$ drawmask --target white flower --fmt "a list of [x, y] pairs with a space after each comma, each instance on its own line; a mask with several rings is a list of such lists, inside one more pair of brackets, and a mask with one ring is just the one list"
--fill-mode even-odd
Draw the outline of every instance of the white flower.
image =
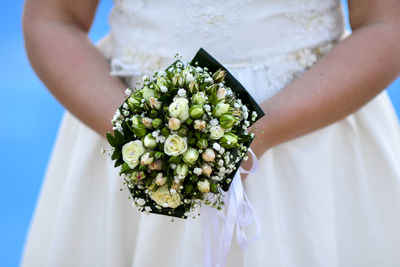
[[144, 199], [140, 198], [136, 198], [136, 203], [138, 206], [142, 206], [145, 205], [146, 201]]
[[165, 184], [157, 189], [155, 192], [150, 192], [150, 198], [154, 201], [159, 205], [165, 207], [175, 208], [179, 206], [181, 202], [180, 196], [176, 191], [174, 192], [170, 192], [172, 191], [168, 190], [168, 186]]
[[141, 164], [144, 165], [148, 165], [152, 163], [153, 163], [154, 159], [155, 158], [151, 156], [149, 152], [146, 153], [141, 156]]
[[152, 128], [152, 123], [153, 119], [147, 117], [143, 117], [142, 120], [143, 125], [147, 128], [150, 129]]
[[160, 87], [161, 92], [165, 93], [169, 90], [168, 89], [167, 87], [163, 85], [163, 86]]
[[210, 136], [208, 136], [212, 139], [217, 140], [221, 138], [224, 134], [224, 130], [221, 126], [217, 125], [210, 127]]
[[204, 129], [205, 129], [206, 125], [206, 122], [203, 120], [196, 119], [193, 123], [194, 130], [195, 129], [200, 131]]
[[202, 173], [202, 169], [197, 167], [195, 169], [194, 167], [193, 173], [197, 175], [201, 175]]
[[203, 106], [205, 107], [203, 107], [205, 111], [210, 112], [211, 110], [211, 106], [207, 104], [205, 105]]
[[206, 164], [205, 163], [202, 167], [202, 173], [208, 177], [210, 177], [210, 176], [212, 172], [212, 167], [210, 165]]
[[221, 87], [219, 87], [216, 93], [216, 95], [219, 101], [220, 100], [222, 99], [225, 98], [226, 94], [226, 92], [225, 88]]
[[159, 135], [161, 136], [158, 136], [156, 137], [156, 141], [159, 143], [164, 143], [166, 139], [165, 136]]
[[213, 149], [216, 149], [214, 150], [219, 151], [221, 148], [220, 144], [219, 144], [215, 142], [213, 145]]
[[210, 124], [211, 126], [215, 126], [219, 124], [217, 123], [219, 123], [217, 119], [212, 119], [211, 121], [210, 119]]
[[125, 102], [123, 104], [123, 108], [128, 110], [129, 108], [128, 104]]
[[228, 89], [226, 92], [226, 96], [231, 96], [233, 93], [231, 89]]
[[147, 74], [146, 76], [145, 74], [142, 78], [143, 81], [146, 81], [148, 78]]
[[186, 152], [187, 148], [187, 143], [186, 139], [181, 138], [180, 136], [175, 134], [176, 135], [169, 135], [164, 144], [164, 151], [167, 155], [172, 156], [177, 156]]
[[170, 118], [168, 122], [168, 127], [172, 130], [178, 130], [180, 128], [181, 122], [179, 119], [175, 118]]
[[184, 97], [186, 94], [186, 90], [182, 88], [178, 90], [177, 94], [182, 97]]
[[189, 83], [190, 82], [194, 81], [195, 78], [194, 77], [191, 73], [189, 73], [186, 75], [186, 79]]
[[125, 144], [122, 148], [122, 153], [124, 162], [126, 162], [131, 169], [132, 167], [132, 169], [136, 167], [139, 161], [139, 159], [144, 152], [144, 148], [140, 140], [136, 140]]
[[156, 184], [160, 186], [164, 185], [166, 182], [166, 177], [163, 176], [163, 172], [162, 174], [161, 172], [157, 174], [155, 181]]
[[209, 148], [207, 148], [202, 154], [202, 158], [207, 162], [213, 162], [215, 159], [216, 155], [213, 149]]
[[213, 80], [209, 75], [208, 77], [204, 79], [204, 82], [208, 83], [206, 82], [212, 82]]
[[185, 164], [178, 164], [175, 169], [175, 172], [179, 179], [181, 180], [187, 176], [189, 169], [187, 165]]
[[182, 121], [186, 121], [189, 117], [189, 103], [188, 99], [184, 98], [177, 98], [170, 104], [169, 109], [169, 113], [171, 117], [179, 118]]
[[151, 107], [156, 109], [160, 109], [162, 104], [159, 100], [158, 102], [158, 99], [154, 97], [150, 97], [149, 102]]
[[198, 181], [197, 183], [197, 187], [200, 192], [204, 193], [208, 193], [210, 190], [210, 184], [208, 180], [201, 180], [203, 181]]
[[125, 93], [128, 97], [129, 96], [133, 93], [132, 92], [128, 87], [125, 91]]
[[221, 116], [229, 111], [230, 105], [222, 102], [219, 102], [215, 107], [213, 111], [213, 115], [216, 117], [220, 117]]
[[123, 115], [125, 116], [129, 116], [130, 112], [127, 110], [123, 110]]
[[218, 176], [211, 176], [211, 179], [217, 181], [221, 181], [222, 179], [222, 177]]

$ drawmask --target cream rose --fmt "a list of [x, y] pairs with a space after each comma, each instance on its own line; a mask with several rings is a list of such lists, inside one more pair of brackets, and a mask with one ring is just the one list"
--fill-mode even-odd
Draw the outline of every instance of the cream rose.
[[169, 113], [171, 117], [177, 118], [181, 120], [182, 121], [186, 121], [189, 117], [189, 103], [188, 99], [184, 98], [177, 98], [170, 104], [169, 109]]
[[164, 151], [167, 155], [172, 156], [177, 156], [186, 152], [187, 148], [187, 143], [186, 139], [180, 137], [179, 135], [174, 134], [169, 136], [168, 137], [165, 141], [164, 146]]
[[167, 207], [174, 208], [178, 207], [181, 203], [180, 195], [174, 190], [169, 190], [167, 185], [165, 184], [157, 189], [155, 192], [150, 192], [150, 198], [162, 207]]
[[215, 125], [210, 128], [210, 135], [209, 137], [214, 140], [217, 140], [221, 138], [224, 134], [224, 129], [219, 125]]
[[125, 144], [122, 148], [122, 154], [124, 162], [126, 162], [131, 169], [135, 168], [139, 162], [139, 158], [144, 154], [144, 148], [141, 141], [140, 140], [136, 140]]

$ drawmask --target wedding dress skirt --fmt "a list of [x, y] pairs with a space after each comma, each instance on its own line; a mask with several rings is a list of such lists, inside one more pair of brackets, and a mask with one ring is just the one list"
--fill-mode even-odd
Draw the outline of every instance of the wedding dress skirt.
[[[226, 266], [303, 266], [307, 267], [324, 266], [400, 266], [400, 129], [398, 120], [386, 91], [382, 92], [357, 111], [336, 123], [271, 148], [259, 159], [260, 165], [258, 172], [248, 176], [244, 183], [245, 189], [261, 220], [262, 233], [246, 253], [242, 252], [234, 240]], [[116, 0], [110, 19], [111, 31], [98, 45], [103, 54], [110, 59], [111, 74], [123, 77], [132, 88], [142, 74], [167, 67], [172, 61], [175, 53], [179, 53], [184, 60], [190, 60], [201, 46], [228, 68], [260, 103], [280, 91], [332, 48], [343, 36], [343, 14], [339, 0], [294, 0], [172, 1], [150, 0], [146, 1]], [[61, 123], [26, 243], [22, 266], [97, 266], [172, 266], [176, 267], [202, 266], [201, 219], [175, 220], [165, 216], [141, 214], [133, 207], [127, 191], [119, 191], [124, 186], [108, 156], [100, 153], [101, 148], [107, 147], [107, 141], [66, 111]]]

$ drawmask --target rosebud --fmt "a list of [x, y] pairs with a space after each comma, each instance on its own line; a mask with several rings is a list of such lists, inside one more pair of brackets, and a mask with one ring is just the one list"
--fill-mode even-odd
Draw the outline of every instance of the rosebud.
[[168, 136], [170, 133], [169, 129], [166, 127], [165, 127], [161, 129], [161, 134], [164, 136]]
[[220, 100], [224, 98], [225, 98], [226, 94], [226, 89], [222, 87], [219, 87], [216, 93], [217, 99]]
[[142, 122], [135, 116], [132, 116], [131, 120], [132, 122], [132, 126], [131, 126], [133, 133], [139, 137], [143, 137], [147, 132], [146, 128]]
[[210, 148], [207, 148], [202, 154], [202, 158], [207, 162], [213, 162], [215, 159], [216, 155], [214, 150]]
[[179, 119], [175, 118], [170, 118], [168, 122], [168, 127], [172, 130], [178, 130], [180, 128], [181, 122]]
[[203, 181], [198, 181], [197, 183], [197, 187], [200, 192], [204, 193], [208, 193], [210, 190], [210, 184], [208, 180], [201, 180]]
[[185, 81], [183, 77], [178, 73], [177, 72], [173, 78], [172, 77], [172, 81], [174, 85], [174, 86], [178, 86], [177, 85], [181, 87], [183, 87], [185, 85]]
[[157, 81], [156, 82], [158, 87], [161, 88], [163, 86], [168, 87], [168, 82], [166, 78], [162, 76], [158, 76], [157, 79]]
[[161, 119], [157, 118], [155, 118], [152, 122], [152, 126], [156, 129], [158, 129], [162, 126], [163, 122]]
[[214, 140], [217, 140], [221, 138], [224, 134], [224, 129], [219, 125], [215, 125], [210, 128], [210, 135], [209, 137]]
[[235, 147], [238, 141], [238, 137], [235, 134], [231, 133], [226, 133], [220, 140], [220, 142], [221, 146], [227, 149], [229, 149]]
[[150, 149], [154, 149], [157, 145], [156, 139], [149, 133], [150, 134], [147, 134], [144, 138], [143, 142], [144, 146]]
[[178, 164], [175, 169], [175, 173], [179, 178], [180, 180], [184, 179], [187, 175], [189, 170], [188, 166], [185, 164]]
[[141, 164], [144, 165], [148, 165], [154, 162], [154, 157], [151, 156], [149, 152], [146, 153], [141, 156]]
[[204, 113], [203, 110], [202, 106], [198, 105], [195, 105], [191, 107], [189, 111], [191, 118], [196, 119], [197, 119], [203, 116]]
[[188, 130], [186, 126], [181, 127], [178, 131], [178, 135], [182, 137], [185, 137], [187, 134]]
[[152, 126], [152, 121], [154, 121], [150, 118], [144, 117], [143, 119], [142, 117], [142, 122], [146, 128], [150, 129], [154, 126]]
[[206, 164], [205, 163], [202, 167], [202, 172], [205, 176], [210, 177], [210, 176], [212, 172], [212, 167], [210, 165]]
[[165, 179], [167, 178], [163, 176], [163, 173], [158, 173], [155, 180], [155, 184], [158, 184], [156, 185], [161, 186], [165, 184], [167, 179]]
[[226, 73], [224, 70], [223, 70], [220, 69], [216, 71], [212, 76], [212, 77], [216, 83], [219, 83], [223, 81], [225, 77]]
[[208, 145], [208, 141], [206, 139], [202, 138], [197, 141], [196, 145], [199, 149], [203, 149], [207, 148]]
[[134, 177], [138, 180], [141, 180], [145, 178], [146, 176], [146, 174], [142, 171], [140, 171], [136, 173], [136, 177]]
[[223, 103], [224, 102], [220, 102], [214, 107], [213, 114], [215, 117], [219, 117], [224, 114], [228, 112], [230, 107], [229, 104]]
[[151, 89], [146, 86], [142, 89], [142, 94], [144, 99], [148, 101], [150, 100], [150, 98], [155, 96], [155, 94], [154, 90]]
[[158, 160], [155, 161], [149, 165], [149, 169], [152, 170], [162, 170], [163, 162], [164, 161]]
[[131, 109], [135, 110], [134, 109], [140, 106], [140, 104], [141, 104], [139, 99], [133, 95], [132, 96], [128, 98], [128, 105]]
[[199, 88], [199, 87], [196, 81], [191, 81], [189, 84], [189, 92], [193, 94], [198, 92]]
[[231, 128], [236, 122], [236, 120], [234, 116], [226, 114], [225, 114], [221, 116], [219, 120], [220, 122], [221, 127], [227, 129]]
[[206, 122], [203, 120], [198, 120], [198, 119], [194, 121], [193, 124], [194, 129], [201, 131], [206, 127]]
[[149, 117], [153, 119], [157, 118], [158, 114], [158, 111], [155, 109], [151, 109], [149, 113]]
[[149, 102], [151, 107], [153, 108], [160, 109], [162, 105], [163, 104], [159, 101], [158, 100], [158, 99], [154, 97], [150, 97], [150, 98]]
[[191, 99], [192, 103], [196, 105], [201, 105], [205, 103], [206, 99], [204, 92], [199, 92], [195, 94], [194, 94]]
[[183, 161], [189, 164], [192, 164], [196, 162], [199, 156], [199, 152], [196, 149], [192, 148], [188, 148], [186, 152], [184, 153], [183, 157]]

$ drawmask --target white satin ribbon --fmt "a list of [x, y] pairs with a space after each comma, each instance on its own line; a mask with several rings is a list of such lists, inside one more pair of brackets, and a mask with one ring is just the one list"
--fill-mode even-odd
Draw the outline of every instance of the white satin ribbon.
[[[222, 211], [203, 205], [201, 214], [202, 220], [203, 255], [204, 267], [224, 267], [226, 263], [227, 257], [231, 246], [234, 229], [236, 228], [236, 240], [243, 251], [247, 250], [251, 242], [257, 239], [261, 232], [259, 219], [244, 191], [240, 173], [252, 173], [258, 170], [258, 161], [253, 151], [249, 149], [253, 162], [252, 167], [248, 172], [241, 167], [233, 179], [229, 190], [225, 194], [225, 201], [226, 214]], [[252, 225], [254, 223], [256, 227], [256, 235], [250, 240], [246, 237], [245, 227]]]

